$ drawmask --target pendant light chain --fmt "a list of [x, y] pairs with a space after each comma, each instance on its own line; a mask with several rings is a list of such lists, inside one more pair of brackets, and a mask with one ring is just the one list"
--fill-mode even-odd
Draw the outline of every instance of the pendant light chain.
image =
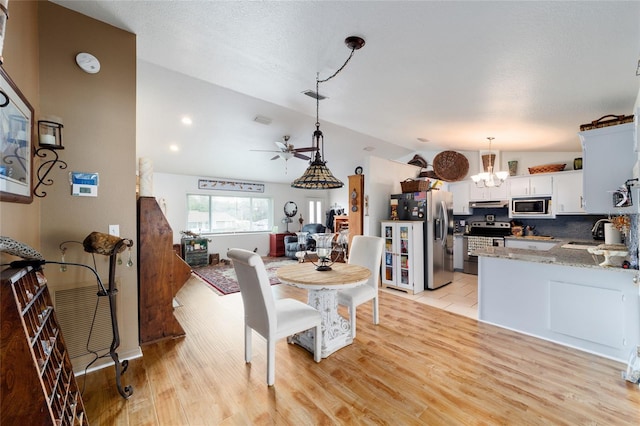
[[328, 81], [333, 78], [337, 75], [342, 71], [353, 56], [354, 53], [356, 49], [357, 48], [353, 47], [349, 56], [345, 62], [334, 74], [327, 78], [323, 80], [318, 80], [319, 76], [319, 73], [317, 79], [317, 83], [323, 83]]
[[[319, 72], [317, 72], [316, 79], [316, 131], [319, 132], [320, 123], [319, 122], [319, 103], [320, 99], [319, 86], [320, 83], [324, 83], [330, 80], [338, 75], [346, 66], [349, 62], [353, 56], [357, 46], [353, 46], [349, 56], [340, 68], [339, 68], [330, 76], [325, 79], [321, 80], [319, 78]], [[324, 141], [322, 137], [322, 147], [319, 146], [320, 140], [317, 140], [318, 145], [317, 148], [320, 152], [322, 157], [324, 158]], [[318, 137], [313, 139], [319, 139]]]
[[320, 99], [319, 88], [319, 84], [326, 82], [338, 75], [345, 67], [353, 56], [355, 51], [361, 48], [365, 43], [362, 38], [355, 36], [350, 36], [344, 41], [351, 50], [350, 55], [341, 67], [326, 79], [320, 80], [318, 71], [316, 75], [316, 129], [313, 134], [313, 145], [315, 148], [315, 155], [310, 162], [310, 165], [300, 178], [296, 179], [292, 182], [291, 187], [303, 189], [333, 189], [343, 187], [343, 182], [336, 178], [327, 167], [324, 158], [324, 140], [319, 121], [319, 103]]

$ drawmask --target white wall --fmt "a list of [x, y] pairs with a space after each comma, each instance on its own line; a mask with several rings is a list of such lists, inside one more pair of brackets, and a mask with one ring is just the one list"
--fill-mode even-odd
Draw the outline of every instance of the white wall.
[[372, 156], [368, 158], [364, 172], [365, 178], [364, 188], [365, 196], [368, 196], [369, 202], [368, 210], [365, 207], [365, 214], [363, 228], [363, 235], [381, 236], [380, 221], [389, 219], [389, 198], [391, 194], [402, 193], [400, 182], [408, 178], [414, 178], [421, 171], [418, 167], [399, 162]]
[[[212, 177], [193, 176], [162, 173], [153, 173], [153, 193], [164, 212], [173, 231], [173, 239], [175, 244], [179, 243], [181, 236], [180, 231], [186, 230], [187, 218], [186, 194], [215, 195], [253, 195], [246, 192], [239, 192], [204, 190], [198, 188], [198, 179], [216, 179]], [[294, 232], [300, 229], [298, 218], [300, 213], [307, 217], [308, 198], [321, 198], [328, 208], [329, 204], [327, 191], [293, 189], [287, 184], [265, 183], [265, 192], [259, 194], [273, 199], [274, 207], [274, 225], [278, 225], [279, 232], [285, 232], [287, 226], [279, 221], [285, 217], [283, 212], [284, 204], [288, 201], [294, 201], [298, 206], [299, 213], [289, 225], [289, 231]], [[258, 249], [257, 252], [265, 257], [269, 251], [269, 231], [260, 233], [212, 235], [205, 235], [213, 241], [209, 245], [209, 253], [219, 253], [221, 258], [226, 258], [226, 253], [229, 248], [242, 248], [250, 250]]]

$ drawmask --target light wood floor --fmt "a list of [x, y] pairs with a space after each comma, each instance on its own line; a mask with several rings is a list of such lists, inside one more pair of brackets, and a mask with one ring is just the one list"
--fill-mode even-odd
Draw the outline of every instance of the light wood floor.
[[[372, 325], [370, 303], [357, 308], [358, 328], [356, 342], [316, 364], [309, 352], [284, 340], [277, 343], [275, 387], [266, 386], [265, 342], [256, 334], [253, 344], [254, 355], [252, 364], [245, 364], [243, 358], [243, 309], [240, 295], [218, 296], [197, 278], [191, 278], [177, 295], [181, 305], [174, 312], [187, 333], [186, 337], [143, 346], [143, 359], [133, 360], [123, 378], [124, 383], [133, 385], [134, 393], [129, 400], [122, 399], [117, 392], [112, 368], [89, 373], [84, 398], [89, 420], [94, 425], [329, 425], [337, 424], [390, 425], [539, 425], [637, 425], [640, 417], [640, 388], [621, 380], [623, 364], [488, 325], [385, 291], [380, 293], [380, 326]], [[276, 297], [293, 297], [306, 301], [305, 291], [282, 285], [273, 287]]]
[[396, 295], [416, 302], [425, 304], [474, 319], [478, 318], [477, 276], [454, 271], [453, 281], [449, 284], [433, 290], [429, 290], [418, 293], [414, 295], [391, 288], [381, 288], [381, 291]]

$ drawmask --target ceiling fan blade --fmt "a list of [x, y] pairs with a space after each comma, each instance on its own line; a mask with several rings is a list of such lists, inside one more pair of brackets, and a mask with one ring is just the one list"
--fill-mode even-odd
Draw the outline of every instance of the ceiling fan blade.
[[305, 160], [310, 160], [310, 157], [306, 156], [307, 155], [300, 154], [296, 152], [295, 154], [294, 152], [294, 156], [297, 158], [299, 158]]
[[294, 151], [297, 152], [309, 152], [314, 151], [317, 149], [314, 147], [308, 147], [304, 148], [295, 148]]
[[282, 151], [272, 150], [250, 150], [248, 151], [257, 152], [266, 152], [279, 153]]
[[272, 156], [271, 160], [275, 160], [280, 158], [280, 155], [277, 155], [273, 157]]

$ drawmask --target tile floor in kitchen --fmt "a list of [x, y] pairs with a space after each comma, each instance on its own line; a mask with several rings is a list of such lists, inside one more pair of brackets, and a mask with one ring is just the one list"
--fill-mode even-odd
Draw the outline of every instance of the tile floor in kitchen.
[[435, 290], [429, 290], [413, 295], [404, 292], [389, 288], [380, 288], [380, 290], [422, 303], [475, 319], [478, 319], [477, 276], [460, 272], [454, 272], [454, 277], [453, 282]]

